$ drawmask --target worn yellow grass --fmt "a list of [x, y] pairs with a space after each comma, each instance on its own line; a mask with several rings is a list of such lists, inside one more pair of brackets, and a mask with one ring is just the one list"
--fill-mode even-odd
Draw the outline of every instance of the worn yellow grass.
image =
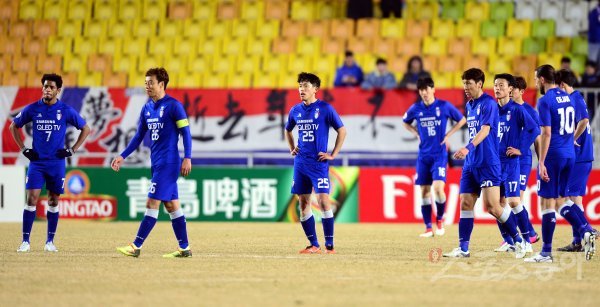
[[[475, 225], [472, 241], [472, 258], [455, 261], [444, 259], [434, 263], [429, 260], [430, 250], [439, 248], [446, 252], [457, 245], [457, 226], [447, 228], [447, 236], [430, 239], [419, 238], [420, 225], [336, 224], [337, 255], [300, 255], [296, 252], [306, 244], [300, 225], [285, 223], [187, 223], [194, 256], [189, 259], [163, 259], [160, 255], [175, 250], [176, 242], [169, 222], [158, 223], [144, 246], [141, 257], [137, 259], [122, 256], [115, 251], [115, 246], [127, 244], [134, 236], [139, 223], [60, 221], [56, 243], [60, 250], [56, 255], [43, 252], [46, 225], [42, 220], [35, 223], [32, 238], [32, 253], [19, 255], [15, 251], [20, 242], [20, 223], [0, 224], [0, 306], [103, 306], [126, 305], [133, 306], [164, 305], [225, 306], [312, 306], [317, 305], [356, 306], [463, 305], [492, 306], [522, 305], [535, 306], [597, 305], [600, 264], [598, 258], [586, 263], [580, 255], [555, 253], [556, 264], [525, 264], [511, 255], [489, 253], [500, 241], [496, 225]], [[570, 227], [558, 226], [554, 246], [562, 246], [570, 241]], [[322, 239], [321, 225], [316, 225]]]

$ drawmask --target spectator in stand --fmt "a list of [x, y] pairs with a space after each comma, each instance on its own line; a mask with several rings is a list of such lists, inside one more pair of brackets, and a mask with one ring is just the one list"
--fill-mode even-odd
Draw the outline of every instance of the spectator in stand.
[[[589, 12], [588, 17], [589, 24], [588, 31], [588, 60], [594, 61], [597, 65], [600, 60], [600, 3]], [[598, 67], [595, 68], [598, 69]]]
[[388, 89], [394, 89], [396, 86], [396, 81], [395, 77], [392, 73], [388, 71], [387, 66], [387, 61], [379, 57], [376, 62], [376, 70], [366, 76], [364, 81], [362, 82], [361, 87], [366, 90], [377, 89], [375, 90]]
[[589, 60], [586, 63], [585, 70], [581, 77], [581, 82], [580, 87], [587, 88], [595, 88], [600, 87], [600, 77], [597, 71], [596, 66], [597, 68], [597, 63], [593, 61]]
[[392, 14], [393, 14], [395, 18], [401, 18], [402, 16], [402, 11], [403, 1], [401, 0], [380, 0], [380, 8], [382, 13], [382, 17], [385, 18], [390, 18]]
[[373, 13], [373, 0], [348, 0], [347, 5], [347, 17], [352, 19], [369, 18], [373, 18], [374, 14]]
[[399, 88], [414, 90], [417, 90], [417, 80], [421, 78], [432, 78], [429, 72], [425, 71], [423, 66], [423, 62], [420, 56], [414, 56], [409, 59], [407, 66], [407, 70], [399, 84]]
[[352, 51], [346, 51], [345, 54], [344, 64], [337, 69], [334, 85], [336, 87], [351, 87], [360, 86], [363, 80], [363, 72], [354, 59]]
[[565, 69], [571, 71], [572, 71], [571, 66], [571, 59], [569, 57], [565, 56], [561, 58], [560, 69]]

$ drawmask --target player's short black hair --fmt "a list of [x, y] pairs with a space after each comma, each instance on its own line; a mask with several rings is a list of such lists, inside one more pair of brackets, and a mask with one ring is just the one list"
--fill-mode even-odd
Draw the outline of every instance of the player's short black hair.
[[553, 66], [548, 64], [544, 64], [544, 65], [539, 66], [536, 70], [537, 77], [539, 78], [543, 77], [546, 81], [548, 83], [555, 83], [556, 77], [556, 72]]
[[313, 85], [314, 87], [319, 88], [320, 88], [320, 84], [321, 82], [320, 78], [316, 75], [311, 73], [304, 72], [300, 72], [302, 73], [298, 74], [298, 78], [297, 81], [298, 83], [307, 82]]
[[519, 76], [515, 76], [515, 87], [521, 90], [525, 90], [527, 88], [527, 84], [525, 79], [523, 77]]
[[52, 73], [50, 74], [44, 74], [42, 77], [41, 82], [43, 86], [46, 80], [47, 81], [52, 81], [56, 83], [57, 88], [62, 88], [63, 82], [62, 78], [61, 76], [57, 74]]
[[482, 85], [485, 81], [485, 75], [483, 71], [481, 69], [477, 68], [470, 68], [463, 72], [462, 76], [462, 80], [474, 80], [476, 83], [480, 81], [482, 82]]
[[556, 77], [556, 83], [560, 83], [562, 82], [572, 87], [577, 83], [577, 79], [574, 73], [570, 70], [564, 69], [562, 69], [557, 72]]
[[494, 81], [498, 79], [502, 79], [506, 80], [509, 86], [515, 87], [515, 79], [513, 75], [506, 73], [502, 73], [500, 74], [496, 74], [494, 77]]
[[588, 66], [594, 67], [594, 69], [597, 65], [597, 63], [595, 61], [591, 60], [587, 60], [585, 65]]
[[426, 78], [419, 78], [417, 81], [416, 85], [418, 90], [426, 89], [428, 87], [434, 88], [434, 83], [433, 79], [429, 77], [424, 77]]
[[164, 82], [164, 89], [166, 90], [168, 82], [169, 82], [169, 76], [165, 68], [161, 67], [154, 67], [156, 68], [151, 68], [146, 72], [145, 76], [148, 77], [155, 76], [158, 82]]
[[345, 57], [352, 57], [354, 55], [352, 51], [348, 50], [346, 50], [345, 53]]
[[564, 63], [571, 63], [571, 58], [566, 56], [563, 56], [561, 59], [561, 64]]
[[376, 65], [383, 64], [387, 64], [387, 61], [386, 60], [382, 58], [378, 58], [376, 61]]

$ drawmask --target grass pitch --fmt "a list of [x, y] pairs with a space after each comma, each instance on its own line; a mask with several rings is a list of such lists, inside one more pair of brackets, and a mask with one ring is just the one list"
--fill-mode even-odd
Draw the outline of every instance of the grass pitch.
[[[445, 253], [457, 245], [457, 226], [448, 227], [446, 236], [427, 239], [417, 237], [422, 230], [422, 225], [336, 224], [336, 255], [300, 255], [296, 253], [307, 244], [299, 224], [281, 223], [188, 223], [189, 236], [194, 256], [188, 259], [163, 259], [160, 255], [176, 250], [176, 242], [169, 222], [158, 222], [145, 245], [139, 258], [124, 257], [115, 250], [116, 246], [127, 245], [134, 237], [139, 223], [70, 221], [62, 220], [59, 225], [56, 242], [59, 252], [52, 255], [43, 251], [46, 228], [45, 221], [35, 221], [32, 238], [32, 251], [26, 255], [15, 253], [20, 241], [21, 223], [0, 223], [0, 301], [2, 306], [151, 306], [161, 305], [220, 306], [381, 306], [465, 305], [490, 306], [522, 305], [535, 306], [596, 305], [600, 271], [600, 255], [587, 263], [581, 254], [554, 252], [555, 264], [525, 264], [511, 253], [500, 254], [491, 252], [501, 241], [496, 225], [476, 225], [472, 237], [470, 259], [451, 260], [436, 257], [441, 249]], [[555, 248], [570, 243], [571, 227], [557, 226], [554, 242]], [[321, 225], [316, 226], [322, 242]], [[542, 243], [536, 243], [534, 247], [537, 252]]]

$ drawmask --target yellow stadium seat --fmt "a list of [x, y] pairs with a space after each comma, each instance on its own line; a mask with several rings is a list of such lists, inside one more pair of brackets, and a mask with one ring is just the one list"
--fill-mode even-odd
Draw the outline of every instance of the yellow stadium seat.
[[98, 72], [92, 72], [80, 71], [77, 77], [77, 86], [87, 87], [96, 86], [101, 86], [102, 84], [102, 73]]
[[431, 34], [431, 36], [438, 38], [452, 38], [456, 36], [455, 32], [455, 28], [454, 21], [452, 20], [436, 19], [432, 21]]
[[152, 38], [156, 36], [157, 30], [157, 22], [152, 20], [135, 19], [132, 23], [132, 33], [133, 37]]
[[174, 47], [173, 42], [173, 40], [169, 37], [170, 38], [164, 37], [166, 38], [158, 39], [152, 39], [148, 40], [148, 53], [154, 55], [162, 55], [166, 57], [170, 57], [172, 55]]
[[[0, 45], [0, 54], [7, 54], [12, 55], [17, 54], [21, 54], [23, 49], [23, 38], [12, 38], [4, 37], [0, 36], [0, 41], [3, 41]], [[55, 46], [56, 42], [56, 39], [49, 41], [49, 51], [54, 51], [54, 47], [60, 47], [65, 48], [68, 46]], [[66, 40], [70, 43], [70, 39], [66, 39], [56, 38], [62, 41]], [[69, 46], [68, 45], [70, 51], [70, 44]]]
[[37, 71], [41, 73], [44, 73], [60, 71], [62, 66], [62, 57], [57, 55], [51, 56], [50, 56], [43, 53], [38, 55], [37, 62]]
[[[512, 58], [509, 58], [509, 57], [492, 54], [489, 58], [489, 62], [487, 70], [495, 74], [504, 73], [512, 73]], [[492, 81], [493, 76], [490, 76], [490, 80]]]
[[[115, 13], [118, 9], [118, 2], [110, 0], [95, 0], [93, 6], [93, 19], [98, 20], [108, 20], [113, 19], [113, 20], [118, 18]], [[106, 81], [111, 81], [110, 79]]]
[[113, 38], [101, 37], [98, 44], [98, 52], [102, 54], [107, 54], [112, 55], [117, 53], [121, 53], [122, 45], [122, 40], [120, 39]]
[[547, 44], [546, 51], [552, 53], [560, 53], [565, 54], [570, 52], [571, 48], [571, 39], [568, 37], [549, 37], [547, 40]]
[[288, 19], [289, 9], [289, 1], [271, 0], [267, 0], [265, 10], [265, 18], [269, 20], [281, 20]]
[[67, 19], [74, 20], [78, 20], [82, 21], [91, 18], [91, 1], [68, 1]]
[[178, 56], [172, 55], [173, 56], [163, 57], [164, 68], [165, 67], [167, 68], [169, 73], [173, 72], [174, 73], [183, 73], [187, 71], [187, 57], [186, 57], [182, 55]]
[[0, 9], [0, 20], [17, 20], [18, 18], [19, 2], [15, 1], [10, 1], [4, 0], [6, 1], [1, 2]]
[[205, 2], [196, 1], [191, 3], [193, 3], [193, 7], [192, 18], [195, 20], [215, 20], [217, 17], [217, 2], [213, 1]]
[[224, 74], [204, 73], [203, 76], [203, 86], [204, 88], [208, 88], [219, 89], [226, 88], [227, 84], [226, 83], [226, 75]]
[[312, 65], [309, 70], [322, 74], [328, 72], [335, 72], [338, 64], [338, 55], [332, 54], [320, 54], [322, 55], [317, 55], [313, 57], [312, 61]]
[[61, 19], [58, 23], [58, 36], [65, 37], [69, 37], [71, 38], [79, 36], [82, 34], [82, 21], [80, 20], [73, 20]]
[[433, 55], [423, 55], [422, 58], [423, 62], [423, 66], [425, 70], [430, 71], [438, 71], [438, 60], [437, 56]]
[[211, 65], [212, 65], [212, 71], [216, 73], [225, 74], [235, 71], [235, 57], [231, 56], [226, 57], [224, 56], [220, 56], [222, 57], [217, 57], [213, 58]]
[[170, 20], [166, 19], [163, 21], [159, 22], [159, 32], [158, 30], [159, 36], [166, 37], [174, 37], [180, 35], [182, 31], [182, 21], [178, 20]]
[[560, 67], [560, 62], [563, 55], [558, 53], [550, 53], [545, 52], [538, 54], [538, 56], [537, 63], [538, 67], [545, 64], [549, 64], [553, 66], [554, 67]]
[[276, 73], [270, 73], [260, 72], [260, 73], [253, 75], [252, 82], [253, 80], [252, 84], [253, 88], [258, 88], [271, 89], [277, 87], [278, 83], [278, 74]]
[[374, 53], [379, 56], [386, 58], [390, 58], [392, 56], [396, 54], [396, 43], [394, 39], [376, 37], [373, 41], [373, 53]]
[[318, 75], [321, 81], [321, 85], [320, 88], [325, 89], [331, 88], [333, 84], [333, 82], [331, 74], [327, 73], [323, 73]]
[[190, 2], [185, 2], [178, 1], [174, 2], [168, 2], [168, 14], [167, 18], [177, 20], [187, 20], [191, 19], [193, 11], [193, 4]]
[[230, 55], [234, 56], [240, 54], [245, 54], [246, 48], [247, 39], [244, 37], [239, 37], [235, 38], [226, 38], [223, 42], [222, 53], [225, 55]]
[[140, 1], [130, 0], [119, 1], [118, 14], [118, 18], [121, 20], [133, 20], [139, 17], [140, 19], [142, 16], [142, 9]]
[[[162, 55], [158, 54], [152, 55], [148, 55], [142, 54], [138, 59], [137, 71], [140, 72], [146, 72], [149, 68], [156, 67], [165, 67], [164, 62], [164, 58]], [[171, 72], [171, 67], [167, 66], [168, 71]]]
[[236, 3], [224, 1], [223, 2], [219, 2], [217, 5], [217, 18], [223, 20], [232, 20], [237, 18], [239, 8]]
[[435, 88], [440, 89], [452, 88], [453, 86], [453, 82], [454, 74], [456, 73], [450, 72], [433, 72], [432, 74], [432, 78], [434, 81]]
[[409, 1], [409, 10], [413, 9], [412, 12], [409, 12], [410, 16], [411, 16], [418, 20], [433, 20], [438, 18], [439, 14], [439, 4], [435, 1], [429, 1], [422, 3], [415, 3], [414, 1], [412, 7]]
[[490, 11], [489, 13], [490, 6], [489, 2], [473, 1], [468, 1], [465, 6], [465, 20], [477, 20], [479, 21], [486, 20], [489, 18]]
[[279, 36], [280, 28], [280, 21], [278, 20], [258, 20], [255, 32], [255, 36], [261, 38], [268, 38], [272, 39]]
[[101, 37], [106, 36], [107, 32], [107, 22], [104, 20], [97, 20], [91, 19], [93, 20], [87, 20], [84, 24], [83, 35], [88, 38], [92, 38], [97, 39]]
[[397, 55], [392, 58], [387, 59], [388, 63], [388, 69], [395, 74], [396, 78], [397, 81], [401, 80], [403, 76], [407, 69], [407, 64], [410, 57], [409, 55]]
[[252, 56], [248, 56], [243, 54], [239, 54], [236, 58], [236, 63], [235, 67], [237, 71], [237, 72], [244, 73], [253, 73], [259, 70], [260, 68], [260, 61], [261, 57], [256, 55]]
[[520, 38], [516, 38], [500, 37], [498, 40], [498, 54], [511, 57], [517, 55], [521, 55], [522, 53], [522, 41]]
[[368, 38], [374, 38], [378, 36], [380, 31], [380, 20], [378, 19], [358, 19], [357, 24], [357, 28], [356, 35], [357, 37]]
[[480, 31], [480, 25], [479, 21], [472, 21], [463, 19], [459, 19], [457, 23], [456, 28], [456, 36], [459, 37], [472, 38], [479, 37]]
[[297, 78], [297, 74], [294, 74], [286, 72], [280, 72], [279, 74], [277, 87], [281, 89], [291, 89], [296, 88], [298, 87]]
[[302, 36], [297, 39], [297, 43], [296, 48], [297, 53], [305, 55], [310, 55], [318, 53], [321, 49], [321, 39], [317, 37], [307, 36]]
[[198, 41], [191, 38], [181, 37], [183, 36], [178, 36], [174, 38], [173, 49], [173, 54], [178, 55], [197, 55], [198, 53], [198, 47], [199, 43]]
[[310, 36], [317, 37], [323, 39], [325, 39], [329, 37], [331, 24], [330, 20], [316, 20], [306, 24], [306, 34], [307, 32]]
[[414, 20], [407, 20], [406, 24], [407, 34], [406, 32], [406, 37], [411, 38], [422, 38], [430, 35], [430, 22], [427, 20], [420, 20], [422, 21]]
[[397, 54], [401, 55], [410, 56], [417, 55], [421, 53], [421, 39], [412, 38], [410, 39], [405, 39], [397, 42], [396, 46], [396, 50]]
[[251, 74], [249, 73], [236, 73], [238, 72], [230, 74], [227, 76], [227, 88], [239, 89], [240, 88], [250, 88], [251, 84], [252, 84], [251, 79]]
[[472, 40], [471, 49], [472, 53], [477, 54], [485, 55], [489, 55], [496, 52], [496, 39], [494, 38], [476, 38]]
[[440, 56], [438, 59], [438, 70], [443, 73], [458, 73], [462, 68], [462, 57], [460, 56]]
[[531, 32], [531, 21], [527, 20], [509, 19], [507, 22], [507, 36], [513, 38], [522, 38], [529, 37]]
[[74, 72], [85, 71], [87, 66], [87, 56], [83, 55], [76, 55], [69, 52], [70, 53], [65, 53], [63, 56], [63, 70], [67, 72]]
[[233, 22], [232, 26], [232, 30], [230, 34], [234, 37], [241, 37], [246, 38], [250, 37], [255, 33], [256, 29], [256, 25], [254, 21], [247, 20], [243, 20], [235, 19]]
[[179, 74], [178, 81], [178, 87], [181, 88], [198, 88], [204, 85], [202, 83], [203, 74], [198, 72], [197, 73]]
[[168, 69], [169, 79], [168, 85], [169, 89], [178, 88], [180, 88], [179, 81], [179, 77], [180, 73], [179, 72], [175, 72], [169, 67], [165, 65]]
[[273, 41], [272, 51], [275, 53], [280, 54], [289, 54], [295, 52], [296, 48], [296, 40], [292, 38], [286, 37], [278, 37], [280, 38], [275, 38]]
[[352, 51], [356, 54], [360, 54], [371, 53], [372, 51], [372, 47], [371, 40], [370, 38], [366, 38], [350, 37], [348, 41], [348, 49]]
[[466, 70], [470, 68], [477, 68], [481, 69], [485, 71], [487, 69], [488, 61], [488, 57], [485, 55], [479, 55], [475, 54], [471, 55], [472, 54], [468, 54], [463, 56], [462, 67], [462, 71]]
[[127, 74], [122, 72], [105, 72], [103, 75], [102, 84], [103, 86], [110, 87], [126, 87], [127, 83]]
[[15, 72], [26, 72], [35, 71], [36, 65], [36, 60], [37, 60], [35, 55], [28, 55], [30, 56], [18, 54], [13, 57], [12, 62], [12, 71]]
[[27, 82], [27, 73], [25, 72], [17, 73], [7, 72], [3, 74], [2, 79], [2, 85], [5, 86], [21, 86]]
[[78, 73], [76, 72], [63, 72], [61, 75], [61, 76], [63, 80], [63, 88], [66, 86], [76, 86], [77, 82], [77, 77]]
[[[55, 0], [44, 1], [43, 12], [42, 10], [43, 18], [46, 19], [57, 19], [55, 20], [62, 19], [66, 15], [67, 9], [67, 1]], [[17, 1], [12, 1], [15, 2]]]
[[354, 21], [350, 19], [336, 19], [331, 21], [331, 32], [330, 30], [331, 37], [337, 38], [341, 38], [346, 39], [352, 37], [354, 34]]
[[423, 54], [428, 55], [445, 55], [447, 52], [447, 45], [448, 43], [446, 39], [441, 38], [425, 37], [425, 38], [423, 42]]
[[342, 38], [329, 38], [322, 41], [322, 52], [325, 54], [343, 54], [346, 49], [346, 40]]
[[262, 67], [264, 72], [271, 73], [278, 73], [281, 71], [286, 71], [286, 67], [288, 58], [288, 55], [282, 54], [279, 54], [271, 56], [263, 62]]
[[221, 38], [230, 35], [231, 29], [231, 21], [229, 20], [223, 20], [221, 21], [210, 21], [208, 22], [208, 26], [207, 37], [216, 38]]
[[88, 61], [87, 70], [91, 72], [101, 72], [110, 71], [112, 67], [111, 68], [112, 62], [112, 57], [108, 55], [105, 55], [93, 54], [88, 57]]
[[145, 72], [139, 72], [136, 70], [132, 70], [134, 71], [129, 71], [127, 83], [128, 88], [129, 87], [142, 87], [144, 86], [145, 76]]
[[51, 36], [56, 34], [57, 26], [57, 22], [54, 20], [36, 20], [34, 21], [33, 30], [33, 36], [39, 38], [47, 38]]
[[[200, 20], [187, 19], [183, 21], [183, 37], [187, 38], [198, 39], [202, 39], [206, 37], [206, 32], [207, 22]], [[177, 35], [180, 36], [182, 35]]]
[[306, 30], [306, 22], [303, 21], [285, 20], [282, 22], [282, 26], [281, 35], [285, 37], [291, 38], [295, 38], [299, 36], [304, 34]]
[[337, 19], [346, 17], [346, 11], [343, 7], [345, 1], [316, 1], [316, 6], [317, 18], [321, 20]]
[[312, 58], [314, 57], [307, 55], [301, 55], [291, 54], [288, 59], [287, 70], [290, 74], [297, 74], [303, 71], [309, 70], [312, 66]]
[[188, 57], [188, 64], [187, 69], [189, 72], [196, 73], [201, 73], [210, 71], [210, 63], [213, 57], [206, 55], [202, 55], [204, 56], [192, 56]]
[[113, 58], [113, 64], [112, 62], [113, 70], [113, 71], [118, 72], [130, 72], [131, 70], [135, 70], [137, 65], [137, 56], [131, 55], [127, 55], [115, 54]]
[[167, 6], [165, 1], [157, 0], [146, 0], [142, 1], [143, 5], [143, 19], [147, 21], [151, 20], [156, 21], [166, 19]]
[[264, 39], [256, 38], [247, 42], [247, 53], [250, 55], [256, 55], [260, 56], [269, 54], [271, 50], [271, 40], [266, 38]]
[[94, 54], [98, 51], [97, 48], [98, 40], [95, 38], [76, 37], [74, 40], [73, 48], [74, 54], [83, 55], [87, 55]]
[[118, 21], [114, 22], [109, 22], [108, 27], [108, 36], [114, 38], [119, 38], [123, 39], [127, 38], [132, 37], [132, 27], [131, 22], [127, 21]]
[[250, 20], [254, 20], [263, 19], [265, 7], [264, 2], [260, 1], [242, 1], [241, 16], [242, 19]]
[[[531, 75], [532, 77], [537, 66], [537, 57], [534, 55], [519, 55], [512, 58], [512, 72], [517, 75], [519, 75], [527, 79]], [[534, 84], [529, 84], [532, 85]]]
[[[32, 88], [36, 88], [40, 86], [40, 74], [37, 72], [32, 71], [34, 72], [29, 72], [27, 73], [26, 82], [24, 86]], [[1, 72], [0, 74], [0, 79], [1, 77]]]
[[31, 31], [30, 26], [31, 22], [23, 21], [12, 21], [10, 26], [9, 29], [9, 35], [10, 37], [14, 37], [23, 38], [29, 35]]
[[[66, 53], [71, 51], [72, 45], [72, 38], [51, 36], [48, 41], [48, 53], [52, 55], [62, 55]], [[15, 40], [11, 40], [10, 43], [15, 43], [20, 41]], [[6, 48], [6, 46], [8, 42], [4, 44]]]
[[292, 20], [313, 20], [316, 15], [316, 10], [315, 12], [316, 7], [314, 1], [309, 1], [294, 0], [291, 2], [291, 6], [290, 15]]
[[460, 56], [471, 53], [471, 40], [470, 38], [462, 37], [455, 37], [457, 38], [453, 38], [449, 39], [448, 44], [448, 54], [451, 55], [456, 55]]
[[360, 67], [362, 68], [364, 73], [369, 73], [375, 70], [377, 57], [375, 55], [367, 53], [363, 53], [365, 54], [359, 54], [355, 55], [355, 58]]
[[221, 54], [222, 46], [222, 42], [221, 40], [213, 39], [207, 39], [207, 40], [199, 42], [199, 46], [198, 51], [199, 54], [208, 55], [213, 55], [218, 56]]
[[382, 19], [380, 27], [380, 36], [387, 38], [401, 38], [405, 36], [405, 21], [401, 19]]
[[37, 1], [31, 0], [27, 0], [29, 1], [21, 1], [19, 7], [19, 19], [26, 20], [30, 19], [32, 20], [41, 19], [42, 15], [42, 9], [43, 5]]
[[42, 53], [46, 53], [47, 44], [47, 40], [45, 39], [36, 38], [31, 36], [29, 36], [24, 39], [22, 52], [26, 55], [36, 55]]
[[122, 47], [122, 53], [125, 55], [139, 55], [143, 53], [146, 53], [148, 49], [147, 46], [147, 39], [143, 38], [131, 38], [126, 41], [125, 42]]

